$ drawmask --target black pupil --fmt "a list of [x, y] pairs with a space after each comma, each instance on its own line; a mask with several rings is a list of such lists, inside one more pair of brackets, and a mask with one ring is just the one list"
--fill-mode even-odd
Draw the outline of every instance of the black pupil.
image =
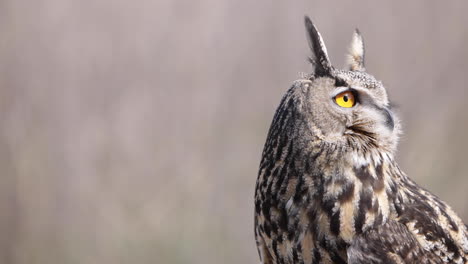
[[348, 102], [348, 97], [349, 96], [345, 95], [343, 97], [344, 102]]

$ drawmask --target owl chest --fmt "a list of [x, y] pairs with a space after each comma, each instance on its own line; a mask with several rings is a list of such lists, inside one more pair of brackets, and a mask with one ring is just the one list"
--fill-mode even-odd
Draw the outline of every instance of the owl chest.
[[266, 249], [274, 263], [317, 263], [345, 263], [347, 243], [338, 236], [330, 232], [330, 222], [326, 215], [322, 215], [318, 205], [313, 200], [312, 195], [305, 195], [302, 200], [295, 200], [292, 198], [286, 201], [276, 201], [272, 200], [264, 203], [271, 209], [265, 209], [258, 215], [256, 230]]
[[299, 178], [281, 186], [274, 191], [267, 186], [273, 186], [274, 182], [265, 185], [266, 189], [257, 188], [257, 225], [256, 230], [270, 253], [273, 259], [284, 259], [291, 258], [290, 262], [285, 261], [285, 263], [297, 263], [294, 258], [305, 260], [315, 260], [320, 259], [324, 263], [346, 263], [346, 249], [355, 236], [376, 225], [380, 224], [387, 219], [390, 210], [385, 195], [376, 195], [371, 185], [358, 182], [352, 182], [345, 180], [313, 182]]

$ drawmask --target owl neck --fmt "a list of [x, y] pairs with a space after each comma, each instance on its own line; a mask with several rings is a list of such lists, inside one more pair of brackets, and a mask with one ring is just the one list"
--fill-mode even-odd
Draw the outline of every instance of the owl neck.
[[313, 140], [302, 140], [306, 137], [295, 137], [294, 133], [290, 134], [278, 134], [278, 130], [272, 129], [265, 145], [262, 157], [256, 188], [256, 211], [272, 221], [279, 217], [278, 228], [286, 230], [295, 226], [297, 221], [309, 221], [307, 225], [317, 229], [314, 233], [317, 240], [334, 240], [349, 244], [353, 237], [376, 225], [386, 222], [389, 217], [395, 213], [395, 199], [398, 192], [398, 181], [403, 175], [395, 162], [391, 153], [377, 151], [370, 148], [362, 150], [325, 142], [317, 138]]
[[310, 190], [314, 197], [314, 205], [318, 208], [317, 213], [322, 217], [317, 217], [322, 233], [331, 237], [341, 238], [344, 242], [350, 242], [354, 236], [359, 234], [374, 226], [385, 223], [390, 216], [395, 213], [395, 197], [398, 192], [398, 182], [404, 175], [399, 169], [391, 154], [370, 149], [364, 151], [342, 149], [336, 148], [330, 153], [330, 145], [325, 145], [312, 162], [312, 172], [310, 178], [314, 183]]

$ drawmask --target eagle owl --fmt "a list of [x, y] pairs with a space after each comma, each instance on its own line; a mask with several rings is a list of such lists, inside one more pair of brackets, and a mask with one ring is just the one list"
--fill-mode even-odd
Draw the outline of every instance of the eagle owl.
[[322, 37], [310, 19], [306, 16], [305, 24], [312, 55], [310, 59], [315, 71], [306, 78], [295, 81], [282, 99], [273, 119], [262, 155], [255, 192], [255, 236], [262, 263], [467, 263], [468, 249], [468, 234], [467, 227], [449, 205], [418, 185], [400, 170], [394, 156], [400, 129], [398, 118], [392, 110], [384, 86], [364, 69], [364, 42], [358, 30], [353, 34], [349, 53], [347, 70], [335, 69], [331, 64]]

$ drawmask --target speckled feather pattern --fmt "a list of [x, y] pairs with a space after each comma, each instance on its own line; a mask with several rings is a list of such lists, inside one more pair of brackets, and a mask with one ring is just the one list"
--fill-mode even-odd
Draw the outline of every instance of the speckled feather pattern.
[[[310, 99], [320, 86], [330, 86], [330, 91], [337, 88], [333, 86], [359, 86], [376, 97], [371, 100], [376, 109], [385, 108], [389, 104], [383, 85], [369, 74], [358, 71], [337, 70], [330, 68], [323, 77], [313, 73], [309, 78], [295, 81], [282, 99], [273, 119], [262, 155], [255, 191], [255, 236], [262, 263], [422, 263], [467, 263], [468, 247], [468, 234], [467, 227], [448, 204], [419, 186], [400, 170], [394, 158], [397, 138], [380, 136], [381, 129], [368, 122], [358, 122], [360, 113], [349, 114], [354, 123], [347, 126], [345, 131], [337, 135], [328, 133], [319, 114]], [[376, 102], [376, 98], [383, 102]]]

